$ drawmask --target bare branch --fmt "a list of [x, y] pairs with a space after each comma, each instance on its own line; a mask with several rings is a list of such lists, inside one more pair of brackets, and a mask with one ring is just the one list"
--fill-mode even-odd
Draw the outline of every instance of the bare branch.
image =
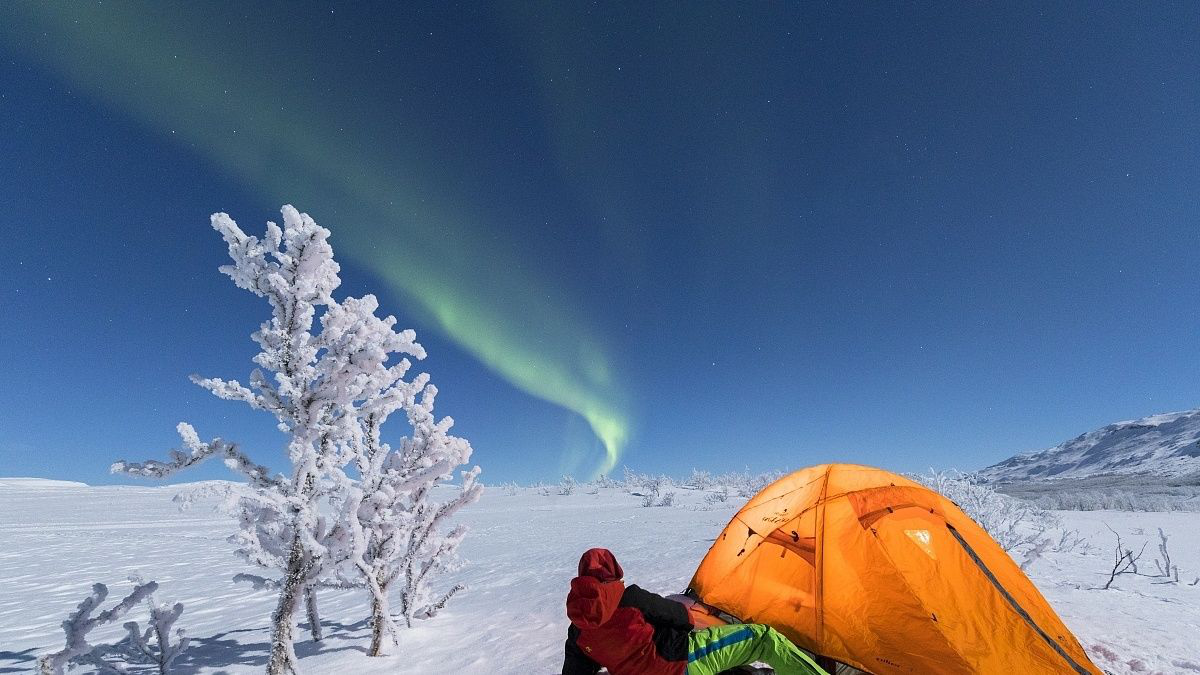
[[1105, 527], [1115, 534], [1117, 540], [1114, 552], [1113, 566], [1110, 572], [1110, 576], [1103, 589], [1107, 591], [1118, 575], [1129, 573], [1137, 574], [1137, 561], [1142, 555], [1145, 549], [1145, 542], [1136, 555], [1131, 549], [1125, 548], [1118, 532], [1105, 523]]

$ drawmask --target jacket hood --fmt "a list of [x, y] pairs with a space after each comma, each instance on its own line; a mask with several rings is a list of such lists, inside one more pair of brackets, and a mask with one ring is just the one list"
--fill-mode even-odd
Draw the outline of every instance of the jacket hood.
[[578, 573], [580, 577], [588, 576], [596, 578], [599, 582], [606, 582], [623, 579], [623, 571], [612, 552], [603, 548], [593, 548], [585, 552], [581, 557], [578, 567]]
[[625, 589], [621, 580], [602, 582], [591, 576], [580, 576], [572, 580], [566, 604], [567, 614], [571, 622], [580, 629], [595, 629], [606, 623], [617, 609]]

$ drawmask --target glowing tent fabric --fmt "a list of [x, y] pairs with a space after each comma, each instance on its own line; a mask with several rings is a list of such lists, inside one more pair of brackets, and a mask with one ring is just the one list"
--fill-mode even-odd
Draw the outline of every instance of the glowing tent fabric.
[[748, 622], [768, 623], [805, 649], [872, 673], [1072, 673], [1096, 675], [1102, 674], [1029, 579], [994, 540], [948, 499], [896, 474], [864, 466], [831, 463], [794, 472], [765, 488], [740, 510], [716, 540], [692, 579], [691, 590], [704, 602]]

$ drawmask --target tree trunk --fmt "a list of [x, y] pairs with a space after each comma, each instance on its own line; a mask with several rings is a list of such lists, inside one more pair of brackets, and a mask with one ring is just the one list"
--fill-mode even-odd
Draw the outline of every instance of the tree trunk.
[[305, 556], [298, 533], [293, 539], [277, 607], [272, 617], [272, 640], [270, 656], [267, 666], [267, 675], [298, 675], [297, 660], [294, 649], [294, 618], [300, 594], [304, 587]]
[[167, 647], [169, 643], [170, 635], [163, 635], [162, 626], [156, 618], [152, 611], [150, 620], [154, 623], [154, 628], [159, 650], [157, 657], [157, 663], [159, 675], [169, 675], [166, 659], [168, 658]]
[[322, 638], [321, 626], [316, 597], [316, 590], [313, 586], [309, 585], [304, 589], [306, 611], [312, 637], [314, 642], [320, 642]]
[[415, 599], [415, 595], [416, 589], [414, 580], [416, 575], [413, 569], [413, 565], [410, 561], [405, 576], [404, 584], [400, 591], [401, 613], [405, 620], [406, 628], [412, 628], [412, 616], [414, 609], [412, 605]]
[[379, 594], [372, 592], [371, 614], [372, 628], [372, 638], [368, 656], [383, 656], [383, 642], [389, 632], [387, 627], [390, 623], [389, 613], [390, 609], [387, 595], [388, 589], [386, 584], [381, 584]]

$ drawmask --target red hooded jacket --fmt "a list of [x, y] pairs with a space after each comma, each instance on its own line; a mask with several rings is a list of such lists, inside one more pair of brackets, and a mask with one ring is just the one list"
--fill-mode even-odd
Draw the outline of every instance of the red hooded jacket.
[[622, 582], [623, 572], [612, 553], [605, 549], [589, 549], [579, 562], [579, 576], [572, 580], [566, 606], [570, 621], [563, 675], [595, 675], [603, 665], [613, 675], [681, 675], [686, 672], [688, 635], [692, 627], [687, 611], [682, 605], [632, 585], [626, 588]]

